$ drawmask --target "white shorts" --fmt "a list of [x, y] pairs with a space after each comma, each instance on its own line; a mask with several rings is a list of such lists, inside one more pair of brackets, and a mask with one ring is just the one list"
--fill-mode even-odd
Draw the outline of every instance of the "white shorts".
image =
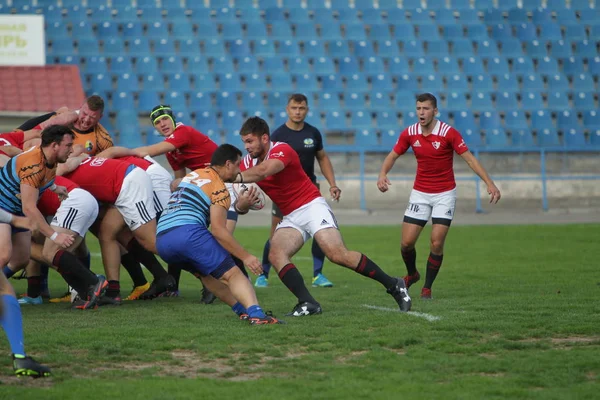
[[119, 195], [114, 205], [122, 215], [131, 232], [154, 219], [156, 215], [154, 207], [152, 184], [149, 176], [143, 169], [136, 167], [125, 177]]
[[147, 175], [150, 177], [153, 190], [153, 202], [156, 215], [162, 212], [166, 206], [170, 198], [171, 193], [170, 189], [170, 185], [173, 179], [167, 170], [158, 163], [153, 163], [146, 171]]
[[285, 228], [293, 228], [297, 230], [302, 234], [304, 241], [308, 240], [312, 236], [320, 230], [327, 228], [333, 228], [338, 229], [337, 221], [329, 205], [323, 197], [319, 197], [283, 217], [282, 221], [278, 224], [276, 229]]
[[405, 222], [410, 222], [410, 219], [421, 221], [422, 225], [419, 222], [418, 225], [424, 226], [431, 216], [432, 219], [443, 221], [436, 221], [449, 226], [453, 218], [455, 210], [456, 200], [456, 188], [449, 191], [433, 194], [421, 192], [413, 189], [411, 192], [408, 205], [405, 212]]
[[79, 188], [74, 188], [69, 194], [68, 198], [63, 201], [52, 219], [50, 225], [70, 230], [77, 233], [83, 238], [98, 216], [98, 212], [99, 208], [96, 199], [88, 192]]

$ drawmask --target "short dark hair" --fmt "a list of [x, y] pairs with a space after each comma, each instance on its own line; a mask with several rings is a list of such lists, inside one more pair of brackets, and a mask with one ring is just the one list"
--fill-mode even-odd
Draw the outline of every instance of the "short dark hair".
[[254, 116], [247, 119], [242, 126], [240, 130], [240, 136], [244, 136], [250, 134], [257, 136], [261, 136], [266, 133], [270, 138], [270, 132], [269, 127], [266, 121], [258, 116]]
[[429, 101], [432, 103], [433, 107], [433, 108], [437, 108], [437, 99], [433, 94], [429, 93], [421, 93], [423, 94], [419, 94], [416, 98], [416, 102], [424, 102]]
[[303, 94], [299, 93], [293, 93], [288, 99], [288, 104], [293, 101], [299, 103], [306, 102], [307, 106], [308, 105], [308, 101], [307, 97]]
[[102, 113], [103, 113], [104, 109], [105, 106], [104, 101], [100, 96], [96, 95], [91, 95], [93, 96], [88, 97], [86, 101], [87, 104], [90, 111], [98, 111]]
[[225, 143], [219, 146], [215, 151], [212, 156], [211, 161], [211, 165], [218, 166], [224, 166], [227, 161], [235, 162], [238, 158], [242, 156], [242, 151], [233, 145]]
[[64, 135], [70, 135], [74, 140], [75, 136], [74, 133], [68, 127], [61, 125], [54, 125], [43, 129], [41, 136], [41, 147], [46, 147], [54, 143], [60, 144], [62, 142]]

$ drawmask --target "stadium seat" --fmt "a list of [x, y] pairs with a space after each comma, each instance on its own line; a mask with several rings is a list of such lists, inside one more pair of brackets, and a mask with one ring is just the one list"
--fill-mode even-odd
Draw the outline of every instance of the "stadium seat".
[[593, 77], [589, 74], [585, 73], [579, 73], [581, 74], [574, 75], [572, 85], [573, 83], [573, 90], [578, 91], [595, 91], [595, 85]]
[[573, 55], [570, 42], [566, 42], [562, 40], [552, 41], [551, 46], [550, 55], [556, 58], [567, 58]]
[[[392, 105], [390, 98], [386, 92], [371, 92], [369, 96], [370, 102], [370, 108], [374, 110], [388, 111]], [[379, 119], [378, 122], [379, 125]]]
[[507, 60], [503, 57], [494, 57], [487, 60], [487, 72], [491, 75], [495, 75], [499, 76], [504, 75], [509, 75], [509, 69]]
[[512, 110], [514, 111], [507, 111], [505, 114], [505, 128], [512, 131], [524, 130], [528, 130], [529, 128], [526, 117], [523, 111]]
[[530, 147], [535, 145], [535, 143], [531, 130], [527, 129], [521, 129], [517, 130], [513, 130], [511, 133], [511, 144], [517, 148]]
[[528, 57], [519, 57], [513, 60], [512, 73], [521, 75], [530, 74], [536, 73], [533, 64], [532, 59]]
[[383, 111], [376, 113], [376, 124], [378, 128], [383, 129], [397, 129], [399, 125], [397, 116], [394, 110], [390, 110], [386, 111]]
[[195, 74], [204, 74], [209, 73], [208, 61], [206, 57], [200, 56], [198, 55], [187, 59], [187, 72]]
[[559, 68], [557, 60], [553, 58], [549, 57], [544, 57], [537, 60], [537, 73], [543, 75], [547, 76], [552, 75], [559, 75]]
[[576, 113], [571, 110], [565, 110], [557, 113], [557, 126], [559, 130], [566, 130], [570, 128], [579, 128], [579, 122]]
[[318, 95], [317, 105], [319, 109], [326, 111], [341, 110], [341, 105], [339, 97], [339, 93], [335, 92], [320, 92]]
[[485, 73], [485, 70], [481, 58], [476, 56], [472, 56], [467, 58], [468, 59], [463, 60], [463, 73], [470, 76], [475, 75], [479, 75]]
[[528, 92], [535, 92], [537, 93], [545, 91], [544, 83], [542, 78], [536, 74], [531, 74], [523, 76], [522, 86], [524, 95]]
[[292, 39], [287, 40], [279, 41], [276, 49], [277, 55], [283, 56], [287, 56], [291, 57], [300, 54], [300, 48], [297, 41]]
[[494, 128], [486, 131], [485, 137], [485, 141], [487, 146], [496, 147], [506, 147], [508, 140], [506, 133], [503, 128]]
[[562, 59], [562, 69], [564, 74], [569, 78], [573, 76], [584, 72], [584, 66], [583, 59], [579, 57], [571, 57]]
[[498, 46], [495, 40], [490, 39], [476, 42], [477, 52], [478, 56], [485, 59], [495, 57], [499, 57]]
[[338, 111], [327, 111], [325, 118], [325, 125], [327, 130], [338, 131], [344, 131], [348, 129], [346, 122], [346, 118], [344, 114]]
[[328, 54], [325, 49], [325, 42], [320, 40], [311, 40], [304, 43], [304, 50], [303, 52], [304, 56], [313, 58], [320, 57], [324, 57]]
[[584, 133], [580, 128], [576, 128], [572, 127], [573, 128], [566, 128], [563, 132], [563, 142], [566, 147], [583, 147], [587, 145], [586, 140]]
[[486, 111], [480, 115], [480, 125], [481, 129], [485, 130], [496, 129], [501, 128], [501, 123], [499, 114], [495, 112], [491, 111]]
[[288, 68], [290, 73], [295, 74], [304, 74], [311, 73], [311, 69], [310, 67], [309, 60], [304, 57], [297, 57], [288, 59]]
[[193, 75], [194, 81], [194, 89], [198, 91], [207, 92], [212, 92], [217, 90], [216, 81], [214, 74], [210, 73], [201, 73]]
[[144, 37], [140, 37], [134, 39], [130, 38], [126, 38], [128, 51], [126, 52], [131, 56], [139, 57], [143, 57], [151, 55], [150, 44], [149, 40]]
[[600, 129], [600, 113], [596, 110], [590, 110], [588, 111], [584, 111], [583, 114], [583, 124], [586, 128], [591, 129]]
[[528, 93], [524, 91], [521, 100], [521, 107], [523, 110], [530, 111], [541, 110], [545, 108], [541, 97], [539, 93], [533, 93], [535, 92]]
[[360, 128], [355, 131], [354, 140], [354, 144], [357, 146], [378, 146], [378, 138], [376, 134], [373, 130], [366, 128], [364, 129]]
[[137, 109], [141, 112], [148, 112], [153, 109], [156, 105], [160, 104], [160, 100], [157, 92], [153, 90], [143, 90], [138, 93], [138, 102]]
[[438, 60], [437, 73], [447, 76], [459, 74], [461, 73], [458, 63], [456, 58], [452, 57], [445, 57]]
[[[516, 37], [521, 41], [532, 41], [538, 39], [537, 35], [536, 26], [531, 23], [523, 23], [515, 25]], [[545, 39], [548, 40], [553, 40], [551, 39]]]
[[[195, 110], [199, 111], [211, 110], [213, 107], [210, 92], [194, 92], [190, 99], [190, 110]], [[214, 125], [216, 128], [216, 121]]]
[[545, 129], [554, 129], [554, 125], [553, 123], [551, 114], [549, 112], [542, 110], [538, 110], [540, 111], [532, 112], [531, 117], [531, 129], [538, 131]]
[[372, 127], [371, 116], [369, 112], [362, 111], [361, 109], [357, 111], [352, 111], [351, 113], [350, 126], [355, 129], [368, 129]]
[[548, 81], [548, 91], [557, 92], [565, 92], [569, 90], [569, 83], [567, 79], [564, 75], [560, 74], [556, 74], [547, 77]]
[[514, 110], [518, 109], [518, 102], [515, 93], [504, 91], [496, 95], [496, 108], [500, 111], [505, 111]]
[[542, 147], [555, 147], [560, 145], [559, 137], [556, 130], [550, 128], [546, 128], [537, 132], [537, 137], [538, 145]]
[[482, 92], [486, 92], [490, 93], [494, 91], [494, 86], [493, 79], [490, 75], [486, 74], [482, 74], [471, 77], [472, 89], [474, 91]]
[[461, 93], [465, 93], [469, 91], [468, 84], [465, 76], [461, 74], [455, 74], [447, 77], [447, 87], [448, 91]]
[[466, 97], [464, 92], [455, 92], [449, 91], [446, 96], [446, 104], [444, 108], [448, 110], [464, 110], [469, 108], [468, 106]]
[[319, 91], [319, 87], [317, 79], [314, 75], [309, 73], [303, 74], [296, 74], [292, 75], [292, 79], [295, 81], [296, 91], [298, 92], [311, 93], [315, 93]]
[[575, 92], [573, 95], [573, 105], [576, 110], [581, 111], [588, 111], [596, 109], [594, 102], [594, 98], [593, 93], [587, 92]]

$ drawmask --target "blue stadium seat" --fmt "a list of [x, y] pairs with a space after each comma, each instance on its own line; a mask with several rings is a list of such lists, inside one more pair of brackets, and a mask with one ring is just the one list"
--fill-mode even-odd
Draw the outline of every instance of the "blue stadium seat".
[[170, 73], [164, 75], [167, 77], [169, 90], [172, 91], [179, 91], [184, 92], [189, 90], [191, 86], [191, 82], [190, 77], [187, 73]]
[[222, 23], [221, 37], [225, 40], [234, 40], [243, 37], [243, 33], [241, 24], [237, 21], [227, 21]]
[[559, 58], [567, 58], [573, 55], [570, 42], [566, 42], [561, 40], [551, 42], [551, 49], [550, 53], [552, 57]]
[[91, 74], [90, 77], [90, 87], [92, 91], [96, 92], [101, 93], [109, 91], [112, 91], [112, 82], [111, 77], [107, 74]]
[[187, 72], [193, 74], [202, 74], [209, 73], [209, 68], [207, 58], [202, 56], [196, 55], [198, 56], [191, 57], [187, 59]]
[[271, 75], [271, 84], [272, 90], [286, 92], [290, 92], [294, 90], [294, 86], [290, 75], [286, 72], [276, 73]]
[[517, 8], [518, 6], [517, 0], [502, 0], [498, 2], [498, 8], [503, 11], [508, 11], [511, 9]]
[[573, 90], [578, 91], [586, 91], [590, 92], [595, 91], [595, 85], [593, 77], [589, 74], [585, 73], [581, 73], [573, 76]]
[[406, 90], [410, 91], [415, 92], [419, 90], [418, 83], [416, 77], [409, 74], [403, 74], [397, 76], [397, 89], [400, 90]]
[[458, 129], [468, 147], [473, 148], [478, 148], [483, 146], [483, 142], [480, 131], [475, 125], [471, 126], [468, 126], [463, 129]]
[[528, 130], [529, 128], [526, 117], [524, 112], [519, 110], [518, 112], [517, 110], [509, 111], [507, 110], [505, 114], [505, 128], [511, 131], [520, 130]]
[[218, 123], [217, 117], [213, 111], [209, 110], [203, 109], [196, 113], [196, 125], [204, 132], [208, 132], [206, 130], [219, 128], [220, 126]]
[[442, 35], [444, 39], [451, 41], [455, 39], [462, 38], [464, 37], [464, 29], [462, 25], [454, 24], [455, 25], [451, 25], [445, 26], [443, 28], [443, 35]]
[[590, 144], [594, 146], [600, 146], [600, 129], [593, 130], [595, 131], [590, 132]]
[[[434, 22], [430, 16], [428, 10], [424, 10], [420, 8], [416, 8], [418, 9], [411, 10], [410, 19], [411, 23], [420, 27], [428, 28], [432, 25], [434, 25]], [[407, 8], [409, 7], [404, 7]]]
[[497, 88], [513, 93], [520, 92], [519, 84], [516, 75], [505, 73], [507, 74], [498, 75], [496, 76], [497, 80]]
[[403, 43], [403, 55], [406, 57], [413, 58], [422, 57], [425, 55], [423, 49], [423, 45], [420, 41], [416, 40], [410, 40]]
[[389, 107], [387, 110], [376, 113], [376, 124], [378, 128], [385, 129], [397, 129], [399, 125], [397, 116], [394, 110], [389, 110]]
[[285, 67], [284, 62], [282, 58], [277, 56], [273, 56], [271, 57], [267, 57], [263, 58], [262, 72], [263, 71], [268, 74], [278, 73], [284, 71], [285, 71]]
[[513, 60], [512, 73], [523, 75], [526, 74], [531, 74], [536, 73], [533, 64], [532, 59], [528, 57], [519, 57]]
[[403, 41], [408, 41], [416, 39], [415, 31], [413, 25], [409, 23], [399, 23], [395, 22], [391, 24], [394, 33], [393, 36], [396, 40]]
[[160, 68], [161, 72], [166, 73], [180, 73], [184, 71], [183, 65], [182, 58], [178, 56], [171, 56], [163, 59]]
[[565, 35], [565, 41], [580, 41], [587, 40], [587, 34], [584, 26], [577, 23], [566, 26]]
[[558, 62], [553, 58], [549, 57], [545, 57], [537, 60], [537, 73], [543, 75], [555, 75], [559, 73]]
[[138, 94], [138, 104], [137, 109], [142, 112], [148, 112], [153, 109], [156, 105], [160, 104], [160, 99], [157, 91], [151, 90], [141, 90]]
[[[391, 40], [392, 36], [388, 24], [383, 24], [381, 25], [371, 25], [369, 31], [368, 38], [372, 40]], [[414, 32], [413, 30], [412, 38], [414, 38]]]
[[[194, 34], [193, 27], [191, 23], [187, 21], [179, 21], [179, 22], [172, 24], [172, 28], [171, 37], [178, 40], [184, 40], [193, 39], [195, 35]], [[155, 32], [154, 37], [158, 36]], [[166, 25], [165, 28], [166, 30]]]
[[[369, 8], [367, 9], [363, 9], [362, 12], [362, 22], [367, 25], [379, 25], [384, 24], [384, 21], [381, 14], [381, 9]], [[371, 1], [371, 5], [372, 7], [372, 3]]]
[[[352, 55], [349, 46], [348, 41], [343, 40], [334, 41], [328, 42], [327, 46], [328, 48], [328, 52], [331, 57], [337, 58], [348, 57]], [[321, 46], [318, 51], [324, 52], [320, 56], [325, 56], [326, 53]]]
[[580, 57], [586, 58], [590, 59], [599, 56], [596, 47], [596, 41], [580, 40], [574, 42], [575, 46], [575, 53]]
[[239, 131], [244, 121], [243, 116], [241, 112], [237, 110], [229, 110], [227, 111], [223, 111], [222, 116], [222, 126], [225, 133], [225, 142], [238, 145], [241, 145], [241, 140], [239, 136]]
[[393, 109], [402, 112], [410, 112], [415, 110], [415, 101], [416, 99], [414, 91], [406, 90], [398, 90], [394, 95]]
[[247, 110], [263, 108], [263, 100], [262, 96], [260, 92], [249, 91], [242, 92], [241, 104], [243, 109]]
[[365, 98], [363, 93], [355, 92], [345, 92], [343, 98], [344, 96], [344, 108], [348, 110], [361, 110], [365, 108]]
[[524, 89], [524, 91], [521, 100], [521, 107], [523, 110], [530, 111], [541, 110], [545, 108], [540, 94], [534, 92], [526, 93]]
[[378, 2], [380, 9], [387, 10], [389, 11], [390, 10], [396, 9], [398, 6], [397, 0], [379, 0]]
[[327, 111], [325, 118], [325, 125], [327, 130], [339, 131], [343, 131], [347, 130], [346, 118], [344, 114], [338, 111]]
[[474, 56], [463, 60], [463, 73], [470, 76], [475, 75], [480, 75], [486, 72], [485, 71], [481, 57]]
[[564, 75], [558, 73], [547, 77], [548, 83], [548, 92], [565, 92], [569, 91], [569, 83], [567, 79]]
[[[190, 110], [196, 110], [200, 111], [211, 110], [213, 107], [210, 92], [194, 92], [190, 99]], [[216, 127], [216, 122], [215, 125]]]
[[86, 22], [87, 24], [87, 8], [83, 7], [84, 6], [76, 5], [78, 6], [74, 6], [67, 9], [67, 18], [72, 22], [80, 21], [81, 22]]
[[566, 130], [570, 128], [579, 128], [580, 126], [578, 119], [577, 114], [571, 110], [565, 110], [557, 113], [557, 126], [559, 130]]
[[366, 41], [367, 37], [365, 30], [365, 25], [359, 22], [359, 23], [346, 24], [345, 29], [345, 39], [347, 40], [362, 41]]
[[418, 76], [431, 75], [436, 74], [434, 66], [433, 59], [424, 57], [419, 57], [413, 61], [413, 73]]
[[341, 32], [339, 23], [335, 22], [325, 25], [321, 25], [320, 29], [320, 33], [321, 37], [326, 38], [330, 40], [342, 40], [343, 38]]
[[363, 64], [363, 71], [367, 74], [376, 74], [385, 73], [385, 67], [383, 61], [380, 57], [376, 57], [367, 57], [362, 60]]
[[190, 22], [191, 20], [187, 14], [185, 8], [170, 8], [167, 6], [174, 3], [166, 2], [162, 6], [167, 9], [167, 15], [166, 19], [172, 23], [176, 24]]
[[92, 26], [90, 22], [84, 21], [80, 21], [80, 22], [72, 24], [71, 29], [71, 34], [73, 38], [78, 40], [87, 39], [95, 39], [97, 40], [93, 32]]
[[521, 43], [517, 38], [509, 38], [503, 39], [498, 43], [500, 43], [502, 56], [508, 58], [517, 58], [523, 56], [523, 52]]
[[340, 92], [344, 90], [344, 86], [343, 81], [341, 75], [331, 74], [321, 76], [322, 85], [323, 91], [338, 91]]
[[163, 22], [162, 9], [160, 8], [152, 7], [154, 8], [139, 8], [142, 12], [141, 16], [139, 17], [141, 21], [147, 24], [151, 24], [155, 22]]
[[216, 22], [220, 23], [235, 22], [237, 21], [236, 15], [236, 11], [234, 8], [230, 8], [226, 6], [221, 7], [217, 7], [211, 6], [211, 9], [215, 11], [215, 18]]
[[473, 9], [464, 9], [460, 11], [458, 23], [467, 26], [477, 26], [485, 29], [485, 25], [481, 24], [481, 23], [478, 17], [478, 11]]
[[46, 25], [45, 31], [47, 40], [54, 40], [58, 39], [69, 38], [69, 36], [66, 23], [60, 22], [53, 22]]
[[588, 0], [571, 0], [570, 4], [570, 8], [574, 10], [582, 11], [586, 12], [591, 11], [590, 8], [590, 1]]
[[537, 25], [539, 25], [543, 23], [551, 22], [552, 20], [551, 10], [547, 8], [538, 8], [532, 12], [532, 22]]
[[391, 148], [394, 146], [398, 139], [399, 135], [398, 129], [396, 128], [387, 128], [389, 129], [382, 130], [381, 133], [381, 145], [386, 147]]
[[410, 68], [408, 62], [408, 60], [404, 57], [393, 57], [389, 62], [389, 72], [395, 75], [397, 75], [406, 74], [410, 72]]
[[427, 55], [431, 57], [440, 58], [449, 56], [449, 49], [448, 42], [443, 39], [441, 40], [433, 40], [426, 42]]
[[118, 7], [113, 5], [114, 9], [113, 10], [115, 13], [114, 17], [113, 17], [116, 22], [119, 22], [124, 24], [132, 22], [139, 22], [137, 15], [137, 9], [130, 6], [126, 6]]
[[[105, 57], [97, 56], [93, 56], [91, 57], [82, 57], [83, 63], [83, 67], [86, 74], [108, 74], [107, 62]], [[59, 63], [65, 63], [63, 60]]]
[[541, 109], [531, 113], [531, 128], [537, 131], [545, 129], [554, 129], [554, 125], [552, 119], [551, 113]]
[[537, 132], [537, 137], [538, 145], [542, 147], [552, 147], [559, 146], [560, 144], [559, 138], [557, 133], [555, 129], [551, 128], [545, 128]]
[[563, 131], [563, 142], [566, 147], [581, 147], [586, 146], [586, 139], [584, 133], [580, 128], [571, 127], [567, 128]]
[[132, 63], [130, 57], [119, 56], [111, 59], [110, 66], [110, 70], [113, 74], [117, 74], [128, 73], [132, 71]]
[[269, 39], [261, 39], [263, 40], [258, 40], [254, 42], [254, 55], [261, 57], [277, 57], [275, 47], [275, 42]]
[[270, 38], [278, 40], [289, 40], [294, 38], [291, 28], [290, 23], [285, 20], [279, 20], [271, 23], [271, 33]]
[[210, 73], [202, 73], [193, 75], [194, 79], [194, 89], [198, 91], [208, 92], [217, 91], [216, 80], [214, 74]]
[[473, 92], [471, 95], [471, 110], [475, 110], [480, 112], [485, 111], [491, 111], [495, 110], [490, 94], [486, 92]]
[[528, 13], [528, 9], [524, 7], [525, 8], [518, 8], [510, 9], [508, 12], [508, 21], [512, 24], [520, 24], [527, 23], [529, 22]]
[[594, 98], [593, 93], [587, 92], [574, 92], [573, 95], [573, 102], [574, 108], [578, 111], [588, 111], [596, 109], [594, 102]]
[[563, 73], [569, 77], [571, 77], [574, 75], [579, 74], [584, 72], [584, 68], [583, 59], [580, 57], [571, 57], [562, 59], [562, 63]]
[[190, 39], [180, 40], [176, 40], [179, 55], [186, 57], [193, 57], [200, 53], [200, 42], [195, 38]]
[[432, 74], [430, 75], [422, 76], [421, 85], [421, 90], [424, 92], [434, 93], [438, 92], [443, 85], [441, 77], [436, 74]]
[[105, 21], [98, 24], [97, 28], [98, 38], [106, 40], [118, 36], [118, 24], [114, 22], [109, 21]]
[[500, 117], [498, 113], [493, 111], [485, 111], [480, 116], [480, 125], [481, 129], [485, 130], [496, 129], [501, 128], [501, 122]]
[[213, 58], [212, 61], [213, 62], [212, 69], [215, 72], [226, 73], [230, 73], [235, 71], [235, 70], [232, 59], [231, 58], [227, 56], [222, 56], [224, 57]]
[[457, 21], [454, 15], [454, 10], [443, 8], [435, 11], [435, 20], [436, 24], [437, 24], [443, 28], [447, 26], [451, 26], [457, 24]]
[[493, 75], [506, 75], [509, 73], [508, 68], [508, 63], [504, 57], [492, 57], [487, 62], [487, 70], [488, 74]]
[[282, 110], [286, 107], [288, 99], [287, 95], [280, 92], [275, 91], [267, 93], [267, 103], [270, 108], [274, 110]]
[[460, 74], [461, 72], [456, 58], [452, 57], [445, 57], [438, 60], [437, 73], [447, 76], [451, 75]]
[[394, 85], [392, 77], [390, 74], [378, 74], [370, 77], [372, 88], [373, 91], [384, 92], [388, 92], [393, 91]]
[[506, 147], [508, 140], [506, 133], [503, 128], [494, 128], [486, 131], [485, 139], [486, 145], [494, 147]]
[[162, 75], [158, 76], [159, 75], [147, 74], [143, 74], [139, 76], [141, 80], [143, 90], [148, 91], [161, 92], [164, 88], [164, 84]]
[[545, 43], [537, 40], [533, 40], [535, 41], [525, 43], [525, 47], [527, 55], [533, 58], [544, 58], [548, 56], [548, 51]]
[[129, 73], [125, 73], [117, 75], [116, 84], [116, 90], [126, 92], [133, 92], [138, 90], [138, 85], [137, 76]]
[[[240, 8], [239, 11], [240, 12], [239, 19], [247, 23], [263, 23], [260, 9], [251, 7], [246, 8]], [[248, 2], [242, 2], [243, 5], [248, 4]]]
[[477, 55], [485, 59], [495, 57], [499, 57], [498, 46], [495, 40], [490, 39], [488, 40], [484, 40], [475, 42], [477, 49]]
[[326, 57], [327, 53], [325, 49], [325, 42], [321, 40], [311, 40], [304, 43], [304, 50], [303, 55], [307, 57]]
[[580, 23], [584, 24], [585, 25], [593, 25], [598, 23], [596, 22], [600, 20], [600, 9], [596, 8], [594, 9], [590, 9], [583, 11], [585, 12], [580, 12]]
[[211, 21], [207, 21], [198, 25], [196, 36], [201, 40], [211, 40], [209, 39], [218, 40], [214, 38], [216, 38], [219, 36], [217, 27], [215, 23]]
[[133, 22], [128, 22], [123, 24], [122, 27], [122, 32], [125, 39], [135, 39], [140, 37], [143, 36], [143, 26], [141, 22], [137, 21]]
[[287, 40], [279, 41], [276, 50], [278, 55], [283, 56], [295, 56], [300, 54], [300, 48], [296, 40], [291, 39]]
[[554, 22], [547, 22], [539, 24], [540, 32], [540, 39], [550, 41], [557, 41], [563, 39], [561, 31], [560, 25]]
[[[246, 38], [253, 40], [259, 40], [267, 37], [267, 31], [266, 27], [264, 23], [259, 21], [260, 22], [246, 22]], [[292, 36], [288, 36], [288, 38], [290, 37]]]
[[203, 46], [202, 53], [205, 56], [218, 58], [223, 57], [227, 55], [224, 44], [221, 40], [217, 39], [210, 39], [212, 40], [207, 40], [203, 42]]
[[600, 113], [596, 110], [587, 110], [583, 112], [583, 125], [588, 129], [600, 129]]
[[368, 129], [372, 127], [371, 115], [367, 112], [361, 110], [357, 111], [351, 111], [350, 126], [355, 129]]
[[134, 99], [132, 94], [129, 92], [122, 91], [113, 93], [112, 100], [112, 109], [121, 110], [131, 110], [135, 109]]
[[[360, 41], [353, 41], [353, 47], [355, 56], [362, 58], [367, 57], [375, 57], [376, 55], [373, 45], [371, 41], [362, 40]], [[335, 43], [340, 42], [339, 40]]]
[[447, 92], [445, 108], [448, 110], [464, 110], [469, 109], [467, 102], [466, 96], [464, 92], [453, 92], [450, 88], [448, 94]]
[[164, 100], [167, 104], [171, 105], [173, 109], [177, 110], [177, 120], [181, 121], [182, 119], [181, 114], [185, 114], [188, 118], [187, 104], [184, 93], [177, 91], [170, 91], [165, 93]]
[[555, 92], [548, 92], [548, 104], [547, 109], [551, 111], [562, 111], [570, 108], [567, 92], [557, 91]]
[[427, 26], [422, 26], [417, 28], [417, 36], [419, 40], [426, 41], [438, 40], [441, 39], [440, 35], [437, 29], [438, 28]]
[[237, 109], [238, 105], [237, 104], [237, 96], [235, 92], [220, 91], [216, 93], [216, 106], [221, 110], [230, 110]]
[[157, 39], [152, 40], [153, 53], [159, 56], [164, 57], [171, 56], [175, 56], [176, 52], [176, 47], [174, 42], [170, 38], [166, 37], [165, 38]]
[[490, 25], [495, 25], [502, 24], [505, 22], [502, 12], [496, 8], [490, 7], [484, 7], [478, 6], [476, 1], [476, 9], [480, 10], [484, 10], [484, 20], [485, 24]]
[[318, 93], [318, 108], [325, 111], [337, 110], [341, 110], [341, 103], [339, 97], [339, 93], [335, 92], [324, 92], [326, 91]]
[[288, 68], [290, 73], [297, 74], [302, 74], [311, 73], [311, 70], [309, 62], [305, 57], [296, 57], [288, 59]]
[[354, 144], [357, 146], [374, 146], [378, 145], [378, 138], [376, 132], [370, 129], [357, 129], [355, 133], [354, 140]]
[[597, 78], [600, 77], [600, 56], [599, 58], [598, 56], [588, 60], [588, 73], [593, 76]]
[[365, 92], [369, 90], [369, 85], [367, 79], [365, 75], [361, 73], [355, 73], [345, 77], [347, 82], [346, 85], [348, 90], [359, 92]]
[[521, 41], [532, 41], [538, 39], [537, 35], [536, 26], [531, 23], [523, 23], [515, 25], [516, 37]]
[[412, 12], [417, 9], [421, 9], [422, 6], [421, 1], [422, 0], [403, 0], [402, 4], [404, 9], [410, 10]]
[[510, 25], [508, 24], [496, 24], [492, 26], [491, 37], [492, 38], [498, 41], [510, 38], [512, 37], [512, 30]]
[[316, 79], [315, 75], [308, 73], [304, 74], [293, 74], [292, 78], [295, 82], [296, 92], [313, 93], [320, 91], [317, 79]]
[[504, 91], [496, 94], [496, 108], [500, 111], [506, 111], [514, 110], [518, 109], [518, 103], [517, 99], [516, 94], [510, 92]]
[[472, 91], [485, 92], [490, 93], [494, 91], [494, 87], [493, 80], [491, 76], [487, 74], [481, 74], [472, 77]]
[[[266, 22], [272, 24], [276, 24], [282, 21], [285, 21], [285, 17], [284, 10], [278, 7], [270, 7], [266, 8], [262, 8], [264, 11], [264, 17]], [[290, 10], [290, 19], [296, 21], [302, 18], [302, 16], [299, 17], [294, 15], [295, 12], [300, 12], [305, 10], [302, 9], [297, 9], [293, 10]]]
[[335, 67], [333, 63], [332, 59], [331, 59], [327, 57], [318, 57], [313, 60], [313, 66], [315, 71], [316, 71], [320, 74], [334, 74], [335, 72]]
[[527, 129], [519, 129], [511, 131], [511, 142], [513, 146], [518, 147], [530, 147], [535, 145], [535, 143], [531, 130]]
[[467, 93], [469, 90], [468, 82], [465, 76], [461, 74], [455, 74], [447, 77], [447, 87], [448, 91], [452, 92]]
[[240, 77], [237, 73], [233, 72], [229, 72], [227, 73], [217, 73], [217, 77], [219, 82], [219, 90], [227, 92], [235, 92], [241, 89], [241, 81]]

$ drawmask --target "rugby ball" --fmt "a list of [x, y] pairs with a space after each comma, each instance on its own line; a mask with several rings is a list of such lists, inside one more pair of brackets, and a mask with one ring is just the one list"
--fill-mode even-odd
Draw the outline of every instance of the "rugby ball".
[[266, 197], [264, 193], [260, 187], [254, 183], [234, 183], [232, 186], [236, 199], [244, 192], [252, 187], [254, 187], [258, 196], [258, 200], [249, 208], [252, 210], [260, 210], [264, 208], [266, 201]]

